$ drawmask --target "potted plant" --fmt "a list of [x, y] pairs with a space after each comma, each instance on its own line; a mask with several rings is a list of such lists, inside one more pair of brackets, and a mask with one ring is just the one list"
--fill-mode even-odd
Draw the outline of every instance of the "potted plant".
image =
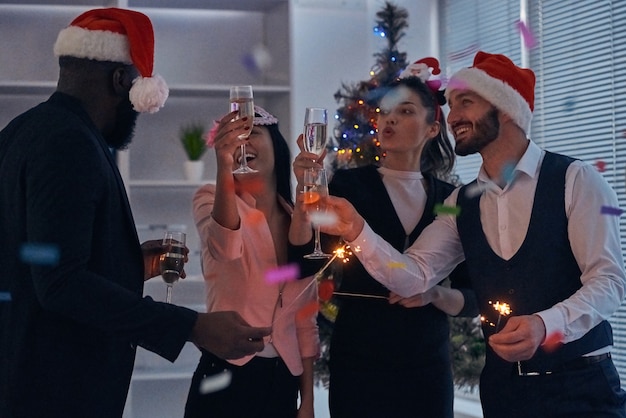
[[180, 131], [180, 139], [188, 158], [184, 166], [186, 178], [190, 181], [201, 181], [204, 169], [204, 163], [201, 159], [207, 149], [207, 147], [204, 136], [204, 126], [198, 123], [194, 123], [183, 126]]

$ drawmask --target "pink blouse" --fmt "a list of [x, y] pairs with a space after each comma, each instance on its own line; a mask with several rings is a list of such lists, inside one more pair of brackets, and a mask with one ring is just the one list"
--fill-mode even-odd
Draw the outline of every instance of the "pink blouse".
[[[271, 343], [295, 377], [303, 373], [302, 358], [319, 356], [319, 338], [315, 312], [305, 308], [317, 300], [317, 288], [311, 277], [299, 280], [279, 283], [267, 283], [265, 273], [278, 267], [275, 248], [269, 226], [262, 212], [256, 209], [255, 199], [249, 194], [237, 195], [237, 204], [241, 222], [239, 230], [232, 230], [222, 227], [211, 216], [214, 203], [215, 189], [214, 184], [207, 184], [197, 191], [193, 200], [193, 214], [202, 245], [202, 261], [203, 273], [206, 284], [207, 311], [237, 311], [250, 325], [263, 327], [272, 326]], [[243, 365], [254, 356], [247, 356], [236, 360], [229, 360], [232, 364]], [[290, 215], [292, 210], [288, 204], [280, 200]], [[282, 286], [282, 298], [278, 297]]]

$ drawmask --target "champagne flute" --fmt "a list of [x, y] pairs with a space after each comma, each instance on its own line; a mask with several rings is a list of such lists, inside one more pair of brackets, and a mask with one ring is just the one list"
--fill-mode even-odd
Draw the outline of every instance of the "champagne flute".
[[232, 173], [238, 174], [254, 173], [258, 171], [251, 168], [247, 165], [246, 153], [245, 149], [247, 139], [249, 136], [252, 128], [254, 116], [254, 108], [252, 86], [246, 85], [248, 86], [232, 86], [230, 89], [230, 111], [238, 111], [238, 114], [235, 120], [248, 116], [249, 128], [237, 137], [241, 140], [240, 147], [240, 156], [239, 160], [240, 166]]
[[326, 137], [327, 125], [327, 110], [323, 108], [307, 107], [305, 111], [304, 130], [304, 147], [306, 151], [321, 156], [326, 146], [327, 136]]
[[326, 170], [322, 168], [312, 168], [304, 171], [304, 179], [303, 202], [306, 210], [311, 218], [314, 229], [314, 248], [313, 252], [304, 256], [304, 258], [311, 259], [320, 259], [332, 257], [331, 255], [323, 252], [321, 248], [319, 219], [323, 214], [323, 209], [321, 203], [321, 198], [328, 195], [328, 185], [327, 181]]
[[185, 233], [178, 231], [166, 231], [162, 244], [165, 250], [165, 251], [160, 257], [160, 267], [162, 277], [167, 286], [166, 301], [167, 303], [171, 303], [172, 291], [173, 284], [179, 279], [184, 267], [184, 257], [186, 237]]

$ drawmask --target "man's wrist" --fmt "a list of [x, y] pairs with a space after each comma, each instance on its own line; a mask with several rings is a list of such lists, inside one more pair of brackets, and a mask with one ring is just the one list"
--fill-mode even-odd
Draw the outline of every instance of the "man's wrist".
[[358, 216], [352, 224], [349, 232], [342, 237], [343, 241], [351, 242], [357, 239], [363, 230], [364, 226], [364, 219], [360, 216]]

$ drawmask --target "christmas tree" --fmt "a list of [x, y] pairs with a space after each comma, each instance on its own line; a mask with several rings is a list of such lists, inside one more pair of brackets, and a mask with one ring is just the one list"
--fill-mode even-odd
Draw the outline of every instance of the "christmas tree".
[[333, 169], [360, 166], [378, 162], [382, 156], [377, 139], [377, 103], [386, 86], [407, 66], [406, 53], [398, 51], [398, 43], [405, 35], [404, 31], [408, 26], [408, 11], [387, 1], [383, 8], [376, 14], [377, 18], [374, 33], [386, 40], [387, 44], [385, 48], [374, 55], [376, 62], [370, 71], [371, 79], [351, 84], [345, 84], [335, 93], [334, 98], [340, 106], [336, 113], [336, 125], [332, 139], [336, 157], [333, 162]]
[[[384, 157], [377, 139], [378, 102], [388, 84], [393, 81], [408, 64], [406, 54], [398, 51], [398, 43], [405, 35], [404, 31], [408, 26], [408, 11], [387, 1], [377, 15], [374, 34], [387, 40], [386, 46], [379, 52], [374, 55], [376, 62], [370, 72], [371, 79], [351, 84], [343, 84], [334, 97], [338, 104], [332, 147], [336, 154], [332, 164], [332, 169], [354, 167], [371, 164], [376, 164]], [[479, 321], [475, 318], [450, 318], [451, 356], [455, 386], [470, 389], [478, 385], [479, 376], [484, 364], [485, 347]], [[318, 319], [321, 346], [320, 357], [315, 364], [315, 381], [317, 385], [328, 387], [329, 381], [329, 352], [334, 320], [340, 307], [335, 300], [321, 304]], [[337, 280], [341, 275], [341, 262], [337, 262], [329, 271]], [[459, 184], [458, 176], [450, 172], [443, 180], [453, 184]]]

